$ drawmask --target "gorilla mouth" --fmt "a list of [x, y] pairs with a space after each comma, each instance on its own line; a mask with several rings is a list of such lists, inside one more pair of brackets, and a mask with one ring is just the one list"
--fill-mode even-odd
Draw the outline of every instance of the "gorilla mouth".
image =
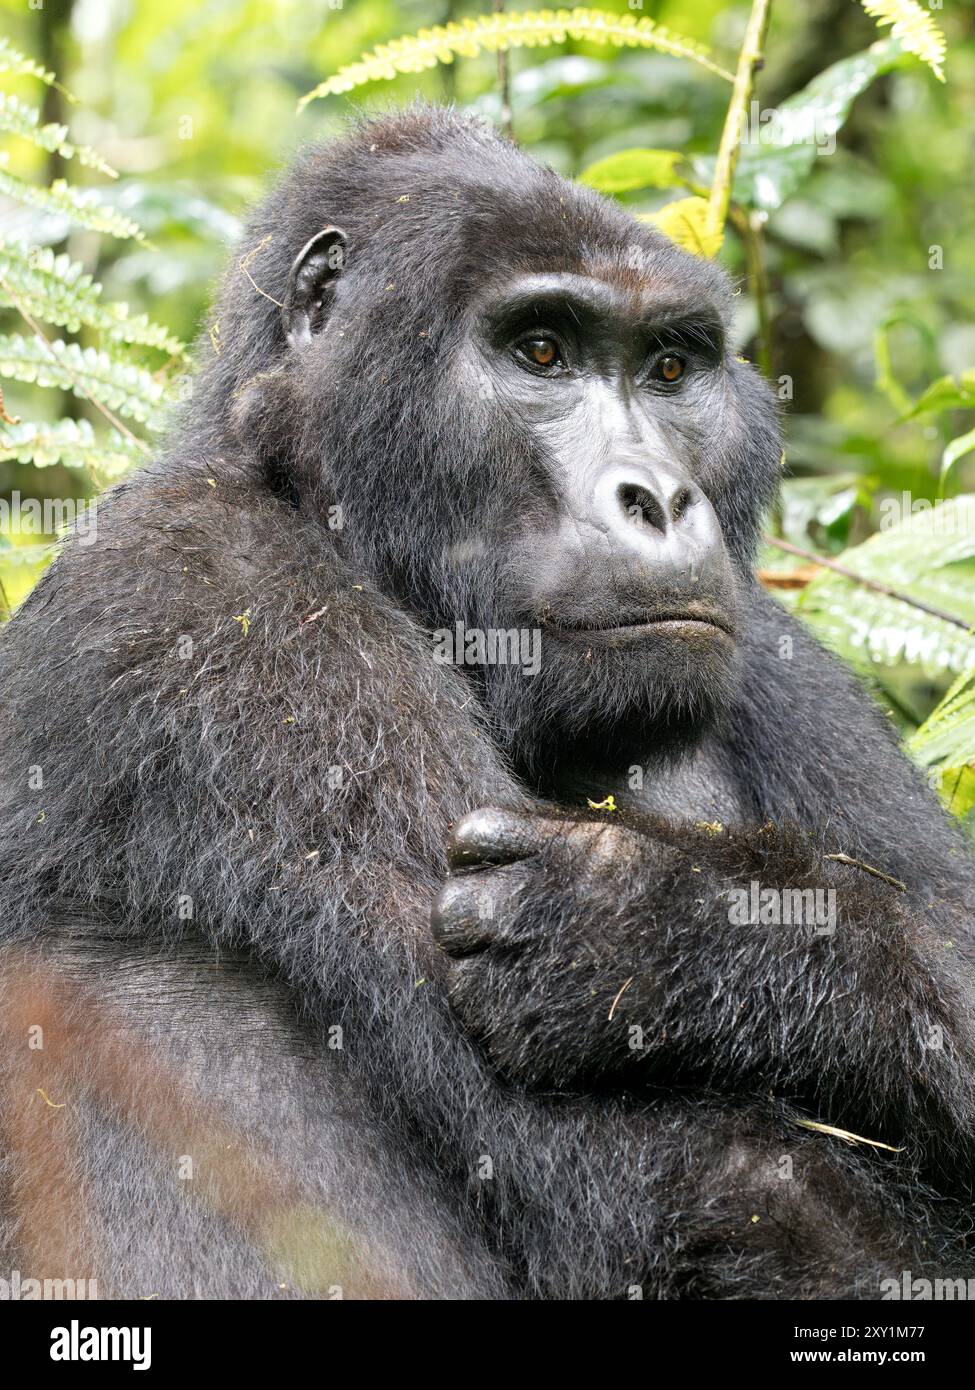
[[724, 640], [734, 640], [736, 634], [727, 616], [718, 610], [697, 605], [689, 605], [684, 608], [674, 608], [652, 613], [643, 612], [631, 614], [611, 624], [599, 623], [552, 623], [548, 628], [556, 635], [572, 639], [615, 643], [636, 641], [655, 634], [689, 638], [718, 635]]

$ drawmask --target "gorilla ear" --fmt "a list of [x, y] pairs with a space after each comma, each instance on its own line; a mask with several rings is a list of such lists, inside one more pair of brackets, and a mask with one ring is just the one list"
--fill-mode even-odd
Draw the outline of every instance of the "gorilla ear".
[[288, 345], [299, 349], [307, 346], [315, 333], [321, 330], [327, 318], [326, 303], [338, 275], [345, 266], [347, 237], [339, 227], [329, 225], [307, 242], [293, 262], [289, 275], [282, 307], [282, 318]]

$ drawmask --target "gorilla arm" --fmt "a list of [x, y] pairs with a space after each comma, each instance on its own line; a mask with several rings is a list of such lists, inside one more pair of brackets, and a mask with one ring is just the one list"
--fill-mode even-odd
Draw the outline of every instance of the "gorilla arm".
[[[766, 1089], [814, 1107], [821, 1120], [893, 1146], [906, 1142], [940, 1176], [970, 1189], [975, 1133], [975, 1038], [970, 981], [956, 965], [951, 945], [911, 907], [899, 889], [855, 865], [826, 860], [803, 835], [770, 827], [746, 834], [635, 817], [573, 817], [484, 810], [465, 818], [455, 829], [451, 855], [455, 873], [437, 900], [436, 937], [453, 960], [451, 995], [455, 1008], [502, 1072], [526, 1085], [576, 1089], [623, 1085], [702, 1085], [735, 1095]], [[835, 890], [835, 926], [749, 922], [750, 905], [735, 913], [729, 889], [752, 888], [768, 890]]]

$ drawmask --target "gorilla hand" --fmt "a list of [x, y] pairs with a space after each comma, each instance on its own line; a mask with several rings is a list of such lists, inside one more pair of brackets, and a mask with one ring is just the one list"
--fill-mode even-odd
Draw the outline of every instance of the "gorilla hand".
[[[894, 1146], [909, 1142], [942, 1172], [954, 1172], [954, 1187], [972, 1182], [975, 1127], [975, 1039], [971, 989], [951, 954], [903, 894], [857, 867], [826, 860], [801, 836], [769, 826], [748, 834], [633, 817], [479, 809], [458, 823], [450, 847], [451, 876], [435, 902], [435, 938], [451, 958], [449, 992], [454, 1008], [501, 1073], [525, 1086], [587, 1090], [671, 1084], [706, 1086], [737, 1096], [768, 1088], [814, 1108], [825, 1122], [851, 1128]], [[749, 898], [754, 886], [780, 903], [833, 904], [831, 914], [796, 921], [782, 909], [750, 918], [732, 910], [736, 894]]]
[[436, 899], [432, 918], [435, 939], [451, 959], [449, 994], [469, 1033], [481, 1042], [500, 1071], [526, 1085], [582, 1085], [611, 1066], [604, 1047], [619, 1031], [607, 1017], [606, 988], [620, 974], [616, 989], [626, 978], [614, 963], [614, 935], [604, 931], [604, 920], [617, 908], [626, 871], [641, 882], [648, 849], [645, 838], [619, 821], [578, 817], [548, 809], [537, 812], [488, 808], [470, 813], [456, 826], [448, 849], [452, 874]]

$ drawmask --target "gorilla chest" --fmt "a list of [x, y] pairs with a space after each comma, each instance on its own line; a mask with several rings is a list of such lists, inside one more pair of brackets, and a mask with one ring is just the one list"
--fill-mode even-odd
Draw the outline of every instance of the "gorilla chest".
[[617, 806], [656, 815], [670, 821], [719, 821], [725, 825], [741, 827], [758, 823], [755, 807], [743, 789], [721, 745], [707, 743], [676, 763], [663, 765], [633, 763], [630, 767], [610, 771], [595, 769], [576, 770], [560, 781], [554, 800], [577, 802], [582, 798], [600, 803], [611, 793]]

